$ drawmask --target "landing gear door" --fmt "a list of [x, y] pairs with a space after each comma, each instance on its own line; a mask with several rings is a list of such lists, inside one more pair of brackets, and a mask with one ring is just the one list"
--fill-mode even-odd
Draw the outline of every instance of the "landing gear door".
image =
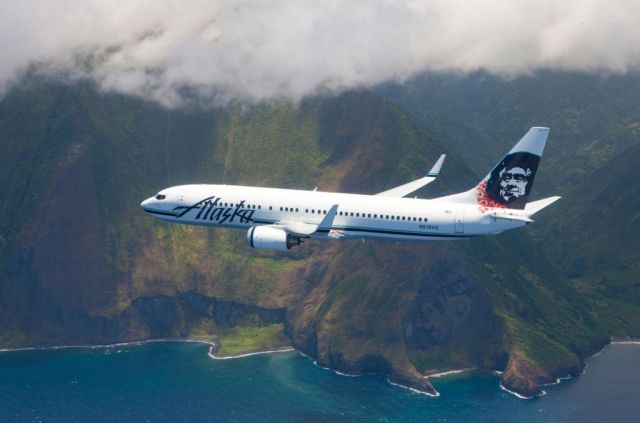
[[462, 211], [457, 211], [455, 214], [455, 232], [456, 234], [460, 234], [464, 233], [464, 212]]

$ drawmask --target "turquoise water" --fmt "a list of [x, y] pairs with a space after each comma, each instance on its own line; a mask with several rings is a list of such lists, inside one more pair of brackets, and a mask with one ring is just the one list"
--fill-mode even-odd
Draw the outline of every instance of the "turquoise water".
[[390, 385], [381, 376], [345, 377], [317, 367], [308, 359], [294, 352], [262, 355], [230, 360], [213, 360], [207, 356], [209, 346], [195, 343], [160, 342], [135, 345], [88, 349], [33, 350], [0, 353], [0, 422], [135, 421], [189, 421], [260, 422], [264, 421], [391, 422], [640, 422], [640, 345], [613, 345], [590, 361], [586, 374], [547, 389], [547, 395], [531, 400], [521, 400], [499, 389], [499, 380], [495, 375], [482, 373], [434, 380], [434, 385], [441, 395], [433, 398]]

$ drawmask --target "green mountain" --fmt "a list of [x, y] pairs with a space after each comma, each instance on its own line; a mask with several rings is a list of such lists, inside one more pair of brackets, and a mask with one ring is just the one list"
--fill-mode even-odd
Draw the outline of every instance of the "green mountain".
[[381, 93], [400, 104], [439, 137], [448, 140], [450, 146], [475, 169], [488, 169], [497, 156], [532, 125], [549, 125], [552, 129], [534, 191], [546, 195], [558, 194], [563, 196], [563, 201], [543, 212], [544, 224], [531, 226], [529, 231], [544, 247], [546, 255], [575, 287], [591, 299], [598, 309], [597, 315], [616, 336], [640, 336], [638, 307], [640, 275], [637, 270], [640, 258], [637, 240], [639, 235], [637, 166], [640, 147], [640, 78], [635, 74], [603, 77], [569, 73], [541, 72], [531, 77], [521, 77], [507, 81], [481, 73], [464, 78], [445, 75], [419, 77], [403, 85], [388, 85], [380, 89]]
[[[503, 371], [503, 384], [526, 395], [539, 392], [539, 385], [581, 370], [583, 359], [607, 342], [610, 334], [630, 335], [634, 326], [617, 324], [612, 301], [629, 303], [628, 320], [638, 316], [626, 291], [628, 282], [608, 292], [601, 279], [587, 280], [575, 272], [591, 272], [592, 260], [571, 269], [565, 264], [584, 256], [573, 250], [560, 262], [548, 253], [565, 248], [549, 234], [573, 222], [554, 220], [562, 211], [544, 211], [534, 231], [526, 229], [488, 239], [446, 243], [412, 244], [385, 242], [309, 242], [287, 255], [248, 249], [244, 232], [172, 225], [155, 220], [139, 211], [140, 201], [164, 187], [184, 183], [209, 182], [375, 193], [421, 175], [443, 151], [449, 154], [440, 179], [421, 194], [432, 196], [464, 190], [479, 180], [480, 159], [466, 163], [463, 135], [449, 139], [444, 132], [456, 108], [428, 122], [400, 101], [403, 93], [350, 92], [337, 97], [309, 99], [296, 106], [287, 104], [239, 105], [220, 110], [184, 109], [170, 111], [138, 99], [97, 93], [90, 85], [68, 86], [36, 84], [13, 90], [0, 103], [0, 235], [0, 346], [13, 346], [112, 342], [161, 337], [206, 337], [218, 340], [221, 354], [291, 344], [323, 365], [353, 374], [371, 371], [389, 374], [391, 380], [427, 391], [433, 390], [424, 373], [470, 366]], [[592, 175], [617, 157], [588, 155]], [[586, 258], [603, 250], [599, 240], [588, 243], [562, 238], [580, 244]], [[612, 186], [635, 169], [630, 164], [604, 179]], [[526, 130], [493, 146], [495, 160]], [[538, 193], [556, 187], [548, 177]], [[596, 214], [579, 219], [609, 219]], [[605, 136], [602, 146], [618, 142]], [[632, 244], [628, 256], [636, 254]]]

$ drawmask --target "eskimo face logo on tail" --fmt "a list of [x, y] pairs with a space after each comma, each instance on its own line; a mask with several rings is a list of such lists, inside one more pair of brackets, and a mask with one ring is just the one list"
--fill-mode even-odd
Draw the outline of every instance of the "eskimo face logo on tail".
[[517, 152], [507, 155], [501, 162], [491, 173], [488, 180], [479, 185], [477, 197], [478, 203], [482, 208], [489, 208], [494, 207], [501, 208], [524, 209], [528, 197], [530, 192], [540, 159], [539, 156], [526, 152]]

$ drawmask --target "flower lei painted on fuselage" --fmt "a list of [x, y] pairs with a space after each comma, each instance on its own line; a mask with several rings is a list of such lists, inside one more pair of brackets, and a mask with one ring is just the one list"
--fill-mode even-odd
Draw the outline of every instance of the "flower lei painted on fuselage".
[[507, 208], [506, 205], [491, 199], [486, 192], [487, 181], [483, 181], [477, 186], [476, 191], [476, 199], [479, 206], [479, 210], [484, 213], [486, 211], [492, 208]]

